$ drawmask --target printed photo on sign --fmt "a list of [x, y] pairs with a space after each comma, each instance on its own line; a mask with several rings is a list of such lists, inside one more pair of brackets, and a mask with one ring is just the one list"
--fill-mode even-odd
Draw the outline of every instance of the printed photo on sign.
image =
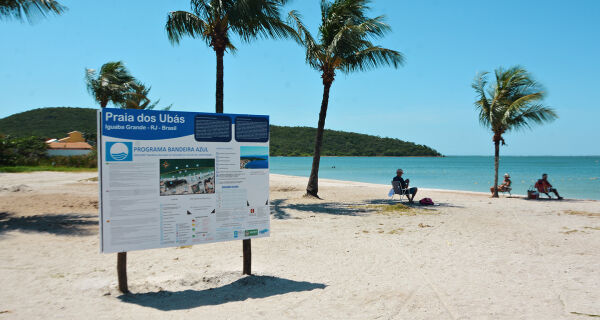
[[268, 147], [258, 146], [240, 146], [240, 169], [268, 169], [268, 163], [269, 151]]
[[160, 159], [160, 196], [190, 195], [193, 194], [215, 194], [215, 159]]

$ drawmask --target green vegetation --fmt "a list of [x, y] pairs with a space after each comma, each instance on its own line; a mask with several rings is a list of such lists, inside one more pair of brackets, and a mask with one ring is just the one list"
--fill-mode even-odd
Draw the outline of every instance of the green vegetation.
[[38, 165], [40, 161], [46, 157], [47, 144], [42, 140], [35, 137], [24, 137], [18, 138], [7, 136], [0, 136], [0, 165], [10, 166], [23, 165]]
[[85, 168], [97, 168], [97, 154], [94, 148], [91, 153], [86, 155], [72, 156], [59, 156], [49, 157], [47, 154], [47, 146], [43, 139], [31, 136], [27, 137], [16, 137], [0, 135], [0, 166], [9, 166], [13, 167], [26, 166], [76, 167]]
[[371, 0], [336, 0], [332, 2], [324, 0], [321, 3], [322, 18], [317, 41], [311, 34], [301, 21], [299, 14], [293, 11], [289, 15], [291, 22], [296, 25], [298, 41], [306, 51], [306, 62], [314, 69], [320, 72], [324, 88], [316, 135], [312, 167], [306, 191], [308, 195], [318, 198], [318, 175], [324, 129], [331, 87], [337, 72], [349, 73], [367, 70], [388, 65], [397, 68], [403, 63], [404, 59], [400, 52], [374, 45], [370, 40], [381, 37], [390, 30], [389, 26], [383, 22], [384, 16], [370, 18], [365, 15]]
[[85, 73], [86, 85], [88, 91], [100, 105], [101, 108], [105, 108], [111, 101], [116, 107], [126, 102], [126, 94], [129, 90], [130, 84], [134, 83], [135, 79], [129, 72], [121, 61], [104, 63], [98, 73], [93, 69], [86, 69]]
[[[382, 138], [370, 135], [330, 130], [324, 130], [321, 155], [326, 156], [442, 156], [435, 150], [426, 146], [391, 138]], [[317, 129], [308, 127], [293, 127], [271, 126], [270, 156], [312, 156], [314, 149], [314, 141]]]
[[[86, 85], [88, 91], [100, 105], [101, 108], [105, 108], [111, 101], [114, 106], [126, 109], [142, 109], [151, 110], [155, 108], [160, 100], [152, 102], [148, 96], [151, 89], [131, 75], [129, 71], [121, 61], [104, 63], [99, 72], [93, 69], [86, 69], [85, 75]], [[170, 109], [171, 105], [164, 109], [166, 110]]]
[[[32, 110], [10, 116], [0, 120], [0, 133], [14, 137], [28, 137], [32, 136], [43, 137], [40, 141], [49, 138], [64, 138], [68, 132], [76, 130], [86, 133], [86, 138], [94, 143], [96, 135], [96, 109], [60, 107], [62, 108], [45, 108]], [[321, 155], [326, 156], [442, 156], [435, 150], [426, 146], [391, 138], [382, 138], [370, 135], [330, 130], [324, 130]], [[271, 125], [270, 156], [312, 156], [314, 149], [314, 141], [317, 129], [308, 127], [288, 127]]]
[[491, 129], [495, 148], [495, 172], [493, 197], [498, 197], [498, 183], [499, 153], [500, 143], [505, 144], [503, 134], [512, 130], [517, 130], [525, 128], [530, 128], [532, 124], [541, 124], [552, 121], [558, 117], [554, 110], [541, 104], [545, 94], [541, 87], [523, 67], [515, 66], [508, 69], [499, 68], [495, 70], [495, 83], [489, 87], [487, 83], [487, 72], [479, 73], [471, 86], [476, 92], [479, 99], [474, 103], [479, 114], [479, 120], [482, 125]]
[[30, 22], [34, 21], [38, 17], [44, 18], [50, 14], [55, 14], [59, 15], [65, 12], [68, 8], [53, 0], [0, 0], [0, 20], [9, 19], [13, 19], [22, 21], [26, 20]]
[[35, 136], [45, 139], [66, 137], [68, 132], [76, 130], [86, 134], [86, 139], [95, 138], [97, 125], [96, 115], [97, 109], [81, 108], [57, 107], [51, 108], [41, 108], [27, 111], [9, 116], [0, 120], [0, 134], [10, 135], [16, 137], [22, 137]]
[[264, 37], [277, 38], [285, 37], [294, 33], [280, 18], [280, 10], [289, 0], [254, 0], [250, 1], [228, 0], [192, 0], [191, 5], [192, 12], [182, 11], [169, 12], [165, 28], [172, 44], [178, 44], [183, 37], [200, 38], [215, 51], [217, 68], [216, 77], [216, 103], [215, 107], [216, 113], [223, 113], [224, 88], [223, 58], [226, 51], [235, 52], [236, 48], [231, 41], [231, 36], [236, 35], [245, 42], [249, 42], [260, 36]]

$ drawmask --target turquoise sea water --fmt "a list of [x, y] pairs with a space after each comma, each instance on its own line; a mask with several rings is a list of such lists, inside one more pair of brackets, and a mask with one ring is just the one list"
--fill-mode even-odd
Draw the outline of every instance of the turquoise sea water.
[[[321, 157], [319, 177], [323, 178], [385, 184], [390, 184], [397, 168], [403, 168], [405, 178], [410, 178], [411, 186], [430, 188], [488, 192], [494, 178], [494, 158], [486, 156], [450, 156], [439, 158], [368, 157]], [[505, 156], [500, 159], [499, 181], [502, 181], [504, 173], [510, 173], [513, 184], [513, 194], [524, 195], [529, 187], [544, 173], [548, 173], [548, 179], [564, 198], [568, 198], [600, 200], [600, 156], [557, 157], [553, 156]], [[309, 177], [312, 159], [309, 157], [270, 157], [270, 173]]]

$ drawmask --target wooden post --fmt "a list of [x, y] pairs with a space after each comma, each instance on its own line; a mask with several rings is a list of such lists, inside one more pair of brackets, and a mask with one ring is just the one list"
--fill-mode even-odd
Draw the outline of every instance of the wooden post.
[[251, 239], [245, 239], [247, 240], [243, 240], [243, 274], [246, 275], [251, 275]]
[[123, 293], [128, 293], [127, 272], [126, 264], [127, 258], [127, 252], [119, 252], [117, 258], [117, 264], [118, 282], [119, 290]]

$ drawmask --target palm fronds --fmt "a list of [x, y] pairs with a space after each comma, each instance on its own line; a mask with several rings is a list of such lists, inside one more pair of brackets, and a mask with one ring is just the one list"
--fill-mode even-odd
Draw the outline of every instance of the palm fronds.
[[109, 62], [103, 65], [98, 73], [93, 69], [86, 69], [85, 75], [88, 92], [93, 95], [96, 101], [100, 104], [102, 108], [106, 107], [108, 103], [119, 104], [123, 103], [126, 99], [124, 93], [130, 90], [130, 86], [134, 83], [135, 79], [129, 72], [121, 61], [114, 62]]
[[160, 100], [152, 102], [148, 96], [151, 88], [133, 77], [121, 61], [104, 63], [99, 72], [92, 69], [86, 69], [85, 75], [87, 90], [95, 99], [100, 104], [101, 108], [105, 108], [111, 101], [115, 106], [127, 109], [141, 109], [152, 110], [157, 106]]
[[166, 29], [169, 39], [172, 44], [178, 44], [183, 36], [187, 36], [194, 38], [200, 37], [208, 43], [210, 43], [210, 40], [208, 36], [206, 22], [197, 16], [189, 12], [183, 11], [177, 11], [169, 13], [166, 25]]
[[293, 36], [295, 31], [281, 20], [281, 7], [286, 4], [288, 0], [191, 0], [191, 12], [183, 11], [176, 11], [168, 14], [166, 26], [167, 33], [171, 43], [176, 44], [185, 36], [193, 38], [202, 38], [207, 44], [215, 49], [236, 49], [230, 40], [232, 33], [238, 36], [244, 41], [248, 42], [258, 37], [281, 38]]
[[532, 124], [541, 124], [552, 121], [558, 117], [554, 109], [540, 104], [545, 96], [542, 86], [534, 80], [530, 74], [523, 67], [515, 66], [507, 69], [499, 68], [494, 71], [495, 84], [488, 85], [487, 78], [488, 72], [478, 74], [471, 86], [476, 91], [477, 99], [475, 105], [479, 113], [479, 120], [482, 125], [489, 127], [494, 132], [496, 137], [501, 137], [501, 133], [526, 128], [531, 128]]
[[13, 19], [23, 21], [27, 20], [31, 23], [38, 18], [44, 18], [51, 14], [55, 14], [59, 15], [65, 12], [68, 9], [55, 0], [0, 0], [0, 20], [5, 20]]
[[295, 26], [298, 41], [306, 51], [306, 62], [315, 69], [322, 71], [334, 72], [339, 70], [345, 73], [368, 70], [385, 65], [397, 68], [404, 64], [404, 56], [400, 52], [373, 44], [371, 40], [382, 37], [392, 29], [384, 21], [384, 16], [370, 18], [366, 16], [370, 0], [337, 0], [333, 2], [323, 0], [321, 4], [322, 16], [322, 22], [319, 28], [318, 43], [301, 21], [300, 15], [296, 12], [290, 12], [288, 21]]
[[192, 38], [201, 38], [215, 51], [217, 62], [216, 90], [215, 109], [217, 113], [223, 112], [223, 103], [224, 97], [223, 90], [224, 84], [223, 59], [225, 52], [233, 53], [237, 50], [231, 40], [232, 35], [236, 35], [243, 41], [248, 42], [260, 37], [280, 38], [287, 37], [293, 37], [300, 41], [294, 29], [282, 21], [280, 10], [289, 0], [191, 0], [191, 12], [179, 11], [169, 13], [165, 27], [167, 31], [168, 37], [172, 44], [178, 44], [183, 37], [188, 36]]

